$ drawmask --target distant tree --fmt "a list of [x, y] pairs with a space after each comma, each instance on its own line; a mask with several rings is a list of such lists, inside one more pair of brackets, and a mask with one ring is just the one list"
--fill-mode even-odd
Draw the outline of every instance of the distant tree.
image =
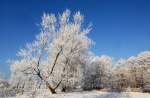
[[4, 98], [9, 96], [11, 94], [9, 90], [10, 83], [9, 85], [8, 81], [9, 80], [7, 80], [2, 76], [0, 76], [0, 98]]
[[138, 64], [137, 69], [138, 83], [138, 84], [142, 89], [144, 91], [150, 92], [150, 78], [149, 80], [150, 74], [150, 52], [148, 51], [144, 51], [146, 52], [143, 52], [139, 54], [138, 55], [136, 58], [136, 63]]
[[108, 56], [104, 55], [100, 56], [101, 57], [97, 56], [96, 56], [92, 54], [92, 55], [89, 56], [89, 61], [90, 61], [88, 65], [89, 66], [86, 66], [84, 73], [84, 89], [99, 89], [108, 87], [110, 83], [109, 81], [110, 81], [111, 72], [112, 62], [112, 58]]
[[119, 63], [115, 64], [115, 68], [116, 67], [113, 71], [113, 78], [111, 79], [113, 82], [112, 86], [116, 88], [121, 90], [127, 88], [127, 87], [136, 88], [141, 88], [141, 90], [145, 91], [150, 92], [150, 79], [147, 77], [150, 77], [150, 73], [149, 73], [150, 68], [149, 64], [150, 66], [150, 52], [148, 51], [146, 51], [141, 53], [136, 56], [129, 57], [127, 60], [121, 60], [117, 62]]
[[122, 59], [119, 59], [114, 66], [112, 73], [111, 82], [111, 89], [115, 91], [122, 91], [126, 88], [128, 87], [128, 68], [126, 66], [126, 60]]

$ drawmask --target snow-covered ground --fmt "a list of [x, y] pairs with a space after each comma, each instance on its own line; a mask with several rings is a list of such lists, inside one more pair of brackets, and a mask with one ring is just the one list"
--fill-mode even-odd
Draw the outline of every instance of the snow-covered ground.
[[38, 96], [34, 96], [30, 95], [31, 96], [27, 95], [29, 96], [24, 95], [16, 97], [9, 97], [12, 98], [150, 98], [150, 94], [148, 93], [131, 92], [116, 93], [104, 92], [96, 91], [92, 91], [90, 92], [80, 92], [66, 93], [62, 93], [58, 94], [48, 95], [44, 93], [38, 94]]

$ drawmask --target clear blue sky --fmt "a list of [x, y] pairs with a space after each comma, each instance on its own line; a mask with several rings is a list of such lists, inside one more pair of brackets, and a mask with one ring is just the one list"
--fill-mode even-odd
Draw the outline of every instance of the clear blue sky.
[[39, 32], [39, 28], [36, 24], [40, 23], [43, 12], [47, 12], [56, 13], [64, 11], [66, 8], [71, 10], [73, 12], [80, 10], [82, 14], [84, 14], [86, 22], [93, 22], [93, 30], [89, 36], [97, 43], [93, 46], [92, 50], [96, 55], [106, 54], [115, 58], [126, 58], [130, 56], [135, 55], [142, 51], [150, 50], [150, 0], [0, 0], [0, 73], [4, 74], [9, 75], [9, 65], [5, 62], [9, 59], [15, 59], [16, 53], [20, 48], [24, 46], [26, 42], [29, 42], [33, 40], [35, 35]]

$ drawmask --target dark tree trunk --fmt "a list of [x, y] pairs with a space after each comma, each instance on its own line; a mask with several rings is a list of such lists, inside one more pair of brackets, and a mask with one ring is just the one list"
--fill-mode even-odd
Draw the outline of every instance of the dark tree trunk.
[[52, 94], [56, 94], [55, 88], [54, 90], [51, 86], [48, 86], [48, 88]]
[[46, 81], [46, 85], [52, 94], [56, 94], [55, 88], [54, 88], [47, 82]]

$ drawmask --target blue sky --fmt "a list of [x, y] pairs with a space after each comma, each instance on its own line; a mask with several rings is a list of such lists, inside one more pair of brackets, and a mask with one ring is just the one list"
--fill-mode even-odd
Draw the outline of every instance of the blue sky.
[[113, 57], [117, 59], [120, 58], [126, 58], [130, 56], [135, 55], [142, 51], [150, 50], [150, 0], [0, 0], [0, 73], [7, 75], [9, 75], [9, 65], [5, 62], [9, 59], [15, 59], [16, 53], [20, 48], [24, 46], [26, 42], [31, 42], [39, 31], [39, 26], [36, 24], [39, 24], [41, 20], [41, 16], [42, 16], [44, 12], [49, 13], [55, 13], [55, 14], [63, 12], [66, 9], [70, 9], [73, 13], [79, 10], [85, 17], [85, 22], [93, 22], [93, 29], [89, 36], [91, 38], [96, 42], [92, 49], [93, 52], [98, 55], [106, 54]]

